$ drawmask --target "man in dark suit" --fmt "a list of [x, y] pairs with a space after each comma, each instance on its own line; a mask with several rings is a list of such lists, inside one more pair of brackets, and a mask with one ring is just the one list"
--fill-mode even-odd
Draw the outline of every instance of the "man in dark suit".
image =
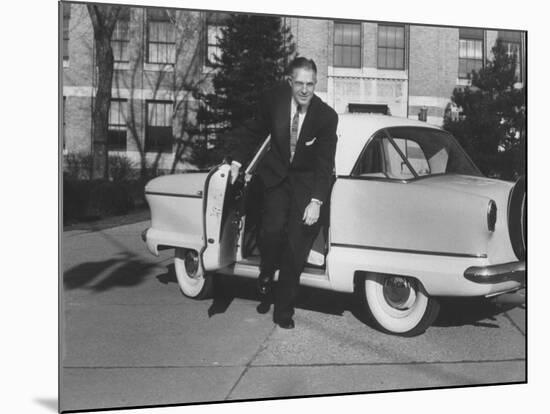
[[258, 143], [271, 133], [271, 147], [260, 163], [257, 172], [264, 186], [261, 235], [259, 244], [261, 257], [259, 283], [260, 293], [267, 293], [276, 270], [280, 269], [274, 304], [274, 322], [284, 328], [290, 329], [294, 327], [294, 305], [299, 285], [299, 279], [315, 237], [319, 230], [319, 219], [322, 206], [327, 203], [332, 179], [337, 138], [336, 133], [338, 118], [337, 113], [314, 94], [317, 71], [314, 61], [299, 56], [289, 64], [287, 82], [264, 93], [260, 101], [257, 116], [235, 135], [235, 149], [232, 155], [231, 173], [234, 181], [243, 164], [249, 160]]

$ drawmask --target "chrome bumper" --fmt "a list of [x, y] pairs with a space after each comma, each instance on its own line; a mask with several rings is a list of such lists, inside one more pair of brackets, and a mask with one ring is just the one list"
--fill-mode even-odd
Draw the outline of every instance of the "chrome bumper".
[[518, 262], [512, 262], [503, 264], [486, 266], [473, 266], [466, 269], [464, 273], [465, 278], [473, 282], [483, 284], [493, 284], [511, 281], [519, 282], [521, 285], [525, 285], [526, 271], [525, 261], [520, 261]]

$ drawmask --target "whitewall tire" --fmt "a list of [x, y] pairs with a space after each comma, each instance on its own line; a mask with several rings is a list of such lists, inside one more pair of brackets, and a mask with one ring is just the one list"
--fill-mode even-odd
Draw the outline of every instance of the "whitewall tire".
[[415, 336], [421, 334], [433, 323], [439, 312], [439, 303], [427, 294], [419, 281], [412, 278], [391, 275], [368, 273], [364, 279], [364, 283], [362, 287], [367, 309], [380, 328], [387, 333], [404, 336]]
[[175, 271], [179, 285], [184, 295], [196, 299], [203, 299], [209, 297], [212, 289], [213, 281], [212, 275], [205, 273], [198, 252], [194, 250], [180, 248], [176, 248], [174, 261]]

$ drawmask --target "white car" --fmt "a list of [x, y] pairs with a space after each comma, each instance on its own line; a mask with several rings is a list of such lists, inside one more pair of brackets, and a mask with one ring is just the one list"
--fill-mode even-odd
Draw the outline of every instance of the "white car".
[[[525, 178], [512, 183], [484, 177], [451, 135], [441, 129], [422, 122], [394, 117], [359, 114], [340, 114], [334, 180], [325, 226], [316, 241], [300, 280], [302, 285], [349, 293], [359, 291], [365, 299], [365, 305], [382, 331], [405, 336], [421, 334], [435, 319], [439, 311], [438, 296], [488, 297], [520, 289], [525, 286], [526, 222]], [[268, 137], [247, 169], [244, 187], [230, 184], [230, 167], [224, 163], [208, 172], [189, 173], [159, 177], [150, 181], [145, 188], [146, 198], [150, 207], [152, 224], [142, 235], [150, 252], [156, 255], [161, 248], [175, 248], [175, 270], [181, 290], [189, 297], [202, 298], [209, 294], [214, 275], [232, 274], [252, 278], [258, 278], [260, 260], [256, 242], [261, 191], [255, 191], [254, 170], [269, 147]]]

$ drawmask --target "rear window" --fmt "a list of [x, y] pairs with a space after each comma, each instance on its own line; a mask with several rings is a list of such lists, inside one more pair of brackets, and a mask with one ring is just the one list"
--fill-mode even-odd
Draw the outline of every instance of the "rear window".
[[480, 176], [482, 175], [478, 169], [451, 135], [443, 131], [429, 128], [415, 127], [395, 127], [380, 131], [369, 141], [354, 170], [354, 175], [359, 176], [375, 177], [404, 180], [438, 174], [458, 174]]

